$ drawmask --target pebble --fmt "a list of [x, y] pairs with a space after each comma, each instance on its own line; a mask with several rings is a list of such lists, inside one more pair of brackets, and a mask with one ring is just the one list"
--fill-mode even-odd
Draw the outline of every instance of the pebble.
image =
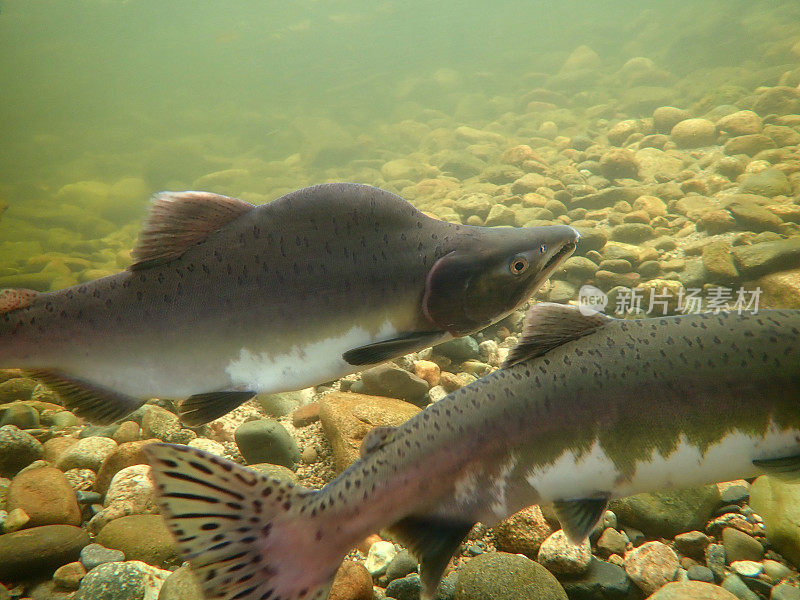
[[143, 414], [141, 422], [142, 436], [146, 438], [156, 438], [163, 441], [172, 442], [172, 437], [180, 431], [181, 427], [179, 417], [166, 409], [156, 405], [148, 404], [143, 407]]
[[721, 584], [722, 588], [730, 592], [740, 600], [760, 600], [758, 595], [747, 587], [740, 577], [735, 574], [730, 574], [725, 577]]
[[762, 130], [762, 120], [755, 112], [748, 110], [741, 110], [722, 117], [716, 121], [716, 125], [719, 130], [727, 133], [734, 137], [751, 134], [759, 134]]
[[147, 462], [143, 449], [148, 443], [158, 441], [155, 439], [150, 439], [123, 443], [119, 445], [109, 453], [103, 461], [96, 477], [95, 489], [104, 495], [113, 478], [121, 469], [138, 464], [146, 464]]
[[365, 392], [369, 394], [394, 398], [405, 400], [416, 404], [420, 402], [428, 391], [430, 385], [427, 381], [392, 363], [386, 363], [368, 369], [361, 374], [361, 379], [364, 385]]
[[404, 577], [409, 574], [417, 571], [418, 564], [416, 558], [409, 552], [405, 550], [401, 550], [389, 564], [386, 571], [386, 577], [388, 581], [390, 581]]
[[101, 463], [113, 450], [117, 448], [117, 443], [111, 438], [97, 436], [81, 438], [78, 442], [70, 447], [57, 459], [56, 466], [63, 471], [76, 468], [86, 468], [97, 472], [100, 468]]
[[73, 591], [77, 590], [81, 582], [87, 571], [81, 562], [72, 562], [57, 568], [53, 575], [53, 583], [57, 588], [68, 591]]
[[64, 472], [66, 478], [73, 490], [77, 492], [82, 491], [88, 491], [92, 489], [96, 483], [97, 477], [96, 473], [89, 469], [71, 469]]
[[87, 571], [90, 571], [99, 565], [111, 562], [120, 562], [125, 560], [125, 556], [122, 551], [105, 547], [97, 543], [91, 543], [84, 547], [80, 553], [80, 561]]
[[764, 549], [761, 543], [749, 535], [732, 527], [727, 527], [722, 530], [722, 542], [725, 549], [728, 564], [738, 561], [760, 561], [764, 555]]
[[597, 541], [596, 547], [598, 555], [603, 557], [607, 557], [613, 554], [624, 555], [626, 550], [627, 538], [621, 533], [612, 527], [608, 527], [603, 532]]
[[129, 420], [120, 424], [112, 436], [113, 439], [120, 445], [130, 442], [141, 440], [141, 429], [139, 423]]
[[543, 541], [537, 555], [537, 561], [551, 572], [557, 575], [579, 575], [586, 572], [592, 559], [591, 546], [587, 540], [577, 545], [570, 543], [562, 529], [558, 530]]
[[662, 106], [654, 110], [653, 115], [654, 124], [656, 131], [666, 134], [671, 132], [674, 126], [690, 117], [688, 111], [670, 106]]
[[225, 456], [225, 447], [219, 442], [207, 438], [199, 437], [188, 442], [187, 446], [194, 448], [219, 456]]
[[439, 365], [434, 362], [427, 360], [418, 360], [414, 362], [414, 371], [416, 376], [426, 381], [431, 388], [438, 385], [441, 372]]
[[660, 587], [673, 580], [677, 572], [679, 565], [678, 557], [670, 547], [660, 542], [652, 541], [643, 544], [627, 553], [624, 558], [625, 571], [634, 583], [646, 594], [651, 594]]
[[765, 574], [773, 581], [778, 581], [784, 578], [792, 576], [793, 572], [790, 568], [783, 564], [774, 560], [766, 559], [762, 561]]
[[274, 420], [265, 418], [242, 423], [235, 431], [234, 436], [238, 448], [247, 463], [271, 463], [293, 469], [300, 460], [300, 451], [294, 439], [290, 435], [284, 426]]
[[104, 509], [92, 518], [89, 525], [90, 531], [97, 533], [111, 520], [128, 515], [154, 514], [158, 512], [158, 506], [156, 502], [154, 485], [150, 477], [150, 465], [139, 464], [124, 468], [117, 472], [111, 482], [105, 495]]
[[522, 554], [532, 559], [536, 558], [542, 542], [553, 533], [553, 529], [548, 523], [538, 505], [534, 505], [517, 512], [492, 529], [495, 547], [500, 551], [516, 554]]
[[715, 124], [707, 119], [697, 118], [689, 118], [675, 124], [670, 133], [671, 138], [679, 148], [695, 148], [713, 145], [716, 141], [717, 137], [717, 133]]
[[737, 561], [732, 561], [729, 565], [732, 571], [744, 577], [756, 577], [762, 573], [764, 569], [762, 564], [759, 562], [748, 560], [739, 560]]
[[695, 530], [679, 534], [675, 536], [674, 541], [676, 549], [683, 555], [698, 559], [704, 557], [704, 552], [710, 541], [709, 537], [701, 531]]
[[459, 338], [455, 338], [433, 347], [434, 353], [444, 356], [458, 363], [471, 359], [480, 359], [480, 351], [477, 341], [471, 336], [464, 336]]
[[158, 598], [160, 590], [164, 582], [171, 573], [166, 570], [160, 569], [138, 560], [131, 561], [108, 563], [100, 565], [86, 574], [83, 578], [73, 600], [147, 600]]
[[649, 596], [647, 600], [737, 600], [737, 596], [726, 590], [710, 583], [695, 581], [686, 581], [682, 582], [672, 582], [665, 585], [655, 592], [653, 595]]
[[37, 410], [30, 406], [22, 403], [13, 403], [5, 408], [0, 409], [0, 426], [9, 425], [14, 425], [21, 429], [32, 429], [40, 427], [39, 414]]
[[688, 567], [687, 574], [689, 580], [714, 583], [715, 579], [713, 572], [707, 567], [695, 564]]
[[770, 600], [800, 600], [800, 590], [799, 588], [787, 583], [781, 583], [772, 588], [770, 598]]
[[18, 531], [29, 526], [31, 519], [25, 510], [21, 508], [15, 508], [9, 511], [8, 511], [2, 521], [2, 533], [10, 533]]
[[204, 597], [200, 586], [195, 576], [188, 563], [185, 563], [169, 575], [163, 583], [159, 592], [158, 600], [200, 600]]
[[0, 477], [12, 477], [24, 467], [43, 457], [44, 451], [42, 444], [32, 436], [13, 425], [5, 425], [0, 428]]
[[370, 546], [364, 566], [372, 577], [377, 577], [385, 573], [389, 565], [397, 555], [397, 551], [393, 543], [386, 541], [379, 541], [374, 543]]
[[627, 600], [635, 595], [631, 581], [621, 566], [593, 558], [587, 571], [578, 577], [560, 577], [560, 582], [571, 600]]

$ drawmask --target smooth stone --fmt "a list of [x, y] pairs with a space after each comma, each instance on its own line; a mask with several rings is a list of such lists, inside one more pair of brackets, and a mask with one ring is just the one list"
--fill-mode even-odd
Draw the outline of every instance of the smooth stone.
[[483, 225], [488, 227], [501, 226], [512, 226], [516, 225], [516, 214], [514, 210], [501, 204], [495, 204], [490, 210]]
[[773, 582], [779, 581], [784, 578], [791, 577], [793, 573], [792, 569], [781, 563], [774, 560], [766, 559], [762, 561], [764, 572], [768, 575]]
[[762, 132], [762, 120], [755, 112], [748, 110], [741, 110], [725, 116], [717, 120], [716, 125], [720, 131], [724, 131], [734, 137], [738, 136], [747, 135], [758, 134]]
[[650, 225], [642, 223], [624, 223], [613, 227], [611, 235], [612, 239], [619, 242], [638, 244], [653, 237], [653, 229]]
[[171, 573], [164, 581], [159, 592], [157, 600], [203, 600], [204, 598], [201, 587], [194, 573], [188, 563], [186, 563]]
[[141, 440], [141, 427], [136, 421], [129, 420], [120, 424], [112, 436], [113, 439], [120, 445], [130, 442]]
[[800, 600], [800, 589], [787, 583], [780, 583], [773, 587], [771, 591], [770, 600]]
[[417, 571], [418, 564], [416, 558], [409, 552], [405, 550], [401, 550], [389, 564], [386, 571], [386, 577], [388, 581], [392, 581], [404, 577], [409, 574]]
[[607, 557], [613, 554], [623, 556], [626, 551], [627, 538], [624, 535], [612, 527], [608, 527], [602, 533], [596, 543], [597, 550], [597, 554], [603, 557]]
[[600, 171], [603, 176], [610, 180], [621, 179], [637, 179], [639, 174], [639, 165], [636, 156], [631, 150], [624, 148], [613, 148], [602, 155], [600, 159]]
[[704, 552], [710, 541], [709, 537], [701, 531], [694, 530], [676, 535], [674, 539], [675, 546], [678, 551], [685, 556], [699, 559], [704, 556]]
[[89, 543], [89, 534], [81, 528], [69, 525], [46, 525], [6, 534], [0, 536], [0, 581], [20, 581], [41, 574], [52, 573], [56, 568], [78, 559], [80, 550]]
[[458, 363], [471, 359], [476, 359], [480, 358], [480, 353], [477, 341], [471, 336], [464, 336], [459, 338], [455, 338], [433, 347], [434, 354], [444, 356]]
[[42, 444], [32, 436], [13, 425], [0, 426], [0, 477], [6, 477], [10, 478], [17, 474], [20, 470], [33, 462], [42, 458], [44, 454], [44, 450]]
[[579, 227], [577, 229], [581, 236], [579, 247], [576, 248], [577, 256], [584, 256], [589, 252], [594, 251], [598, 251], [604, 248], [608, 240], [608, 236], [606, 231], [600, 228], [594, 227]]
[[20, 403], [13, 403], [1, 409], [0, 410], [0, 426], [9, 425], [14, 425], [23, 430], [39, 428], [40, 426], [39, 414], [37, 410], [31, 406]]
[[413, 573], [401, 578], [396, 579], [390, 582], [386, 587], [386, 597], [398, 600], [419, 600], [421, 592], [421, 584], [419, 574]]
[[80, 582], [87, 572], [83, 565], [79, 562], [72, 562], [57, 568], [53, 575], [53, 583], [57, 589], [69, 591], [74, 591], [78, 589]]
[[53, 467], [42, 467], [25, 471], [14, 477], [8, 490], [6, 501], [6, 507], [9, 511], [19, 508], [23, 509], [31, 519], [26, 526], [31, 527], [44, 525], [63, 524], [77, 526], [81, 524], [81, 511], [74, 491], [63, 472]]
[[729, 564], [735, 561], [759, 561], [763, 558], [764, 550], [762, 544], [752, 537], [743, 532], [731, 527], [725, 527], [722, 532], [722, 543], [725, 548], [727, 560]]
[[714, 574], [716, 580], [722, 580], [725, 574], [726, 558], [724, 545], [711, 542], [706, 548], [704, 552], [705, 560], [707, 566]]
[[676, 123], [670, 132], [670, 136], [675, 143], [680, 148], [695, 148], [713, 145], [716, 141], [717, 137], [717, 133], [715, 124], [707, 119], [697, 118], [690, 118]]
[[373, 600], [374, 597], [372, 577], [364, 565], [359, 562], [344, 560], [340, 566], [335, 576], [328, 598], [328, 600]]
[[535, 559], [539, 551], [542, 542], [552, 534], [553, 530], [547, 521], [538, 505], [533, 505], [516, 513], [496, 526], [492, 530], [494, 544], [498, 551], [524, 555], [531, 559]]
[[670, 538], [680, 533], [693, 530], [701, 530], [721, 500], [716, 486], [712, 485], [698, 488], [656, 492], [648, 494], [640, 494], [612, 502], [611, 507], [621, 522], [635, 527], [650, 535]]
[[749, 589], [742, 579], [735, 574], [730, 574], [724, 578], [721, 584], [721, 587], [730, 592], [740, 600], [760, 600], [760, 597], [756, 593]]
[[171, 573], [166, 570], [160, 569], [138, 560], [122, 562], [108, 563], [100, 565], [88, 573], [83, 579], [75, 595], [73, 600], [149, 600], [157, 597], [164, 582]]
[[171, 442], [174, 435], [180, 431], [181, 427], [180, 419], [177, 415], [162, 407], [152, 404], [148, 404], [143, 407], [143, 414], [141, 422], [142, 436], [146, 438], [156, 438], [163, 441]]
[[88, 572], [99, 565], [112, 562], [120, 562], [125, 560], [124, 552], [116, 549], [107, 548], [97, 543], [91, 543], [83, 548], [80, 553], [80, 561]]
[[586, 572], [592, 559], [591, 546], [588, 540], [578, 545], [574, 545], [568, 541], [563, 530], [558, 530], [543, 541], [537, 555], [537, 562], [545, 567], [552, 573], [558, 575], [579, 575]]
[[598, 269], [598, 264], [587, 258], [582, 256], [572, 256], [563, 263], [562, 268], [567, 278], [579, 283], [583, 283], [586, 279], [591, 278]]
[[687, 570], [687, 575], [689, 580], [706, 582], [710, 583], [714, 583], [715, 579], [713, 572], [706, 566], [696, 564], [690, 566]]
[[748, 560], [739, 560], [737, 561], [731, 561], [730, 566], [731, 570], [741, 576], [751, 578], [756, 577], [763, 572], [763, 565], [759, 562]]
[[773, 213], [756, 202], [751, 200], [745, 195], [735, 196], [734, 201], [730, 202], [726, 208], [733, 216], [737, 223], [744, 229], [757, 232], [764, 231], [773, 231], [778, 229], [783, 222], [780, 218]]
[[90, 531], [99, 532], [110, 520], [129, 515], [153, 514], [159, 511], [155, 495], [155, 489], [150, 474], [151, 470], [149, 465], [140, 464], [124, 468], [117, 472], [111, 482], [105, 495], [104, 508], [92, 518], [89, 524]]
[[376, 577], [385, 573], [389, 565], [397, 555], [397, 551], [393, 543], [386, 541], [379, 541], [372, 544], [369, 549], [364, 565], [371, 576]]
[[163, 567], [175, 564], [178, 554], [172, 537], [160, 515], [130, 515], [115, 519], [106, 524], [95, 537], [96, 542], [108, 548], [122, 550], [127, 560], [140, 560], [152, 565]]
[[100, 468], [103, 461], [113, 450], [117, 448], [117, 443], [111, 438], [97, 436], [81, 438], [78, 442], [70, 447], [57, 459], [56, 466], [63, 471], [76, 468], [87, 468], [97, 472]]
[[678, 123], [690, 118], [689, 112], [685, 110], [670, 106], [663, 106], [656, 108], [653, 112], [653, 118], [656, 131], [663, 133], [670, 133], [674, 127]]
[[313, 388], [305, 388], [307, 389], [279, 393], [271, 394], [259, 394], [254, 398], [262, 407], [267, 414], [272, 417], [280, 417], [290, 414], [299, 407], [306, 405], [313, 400]]
[[651, 595], [647, 600], [737, 600], [737, 596], [726, 590], [716, 585], [709, 583], [697, 581], [685, 581], [683, 582], [674, 582], [668, 583]]
[[735, 246], [732, 251], [737, 268], [744, 277], [756, 277], [768, 273], [796, 267], [800, 258], [800, 236], [776, 241], [767, 241], [745, 246]]
[[218, 456], [224, 457], [226, 452], [225, 447], [220, 443], [207, 438], [198, 437], [192, 440], [186, 445]]
[[386, 363], [368, 369], [361, 374], [361, 378], [366, 388], [366, 392], [373, 395], [390, 397], [408, 401], [414, 403], [419, 403], [428, 391], [429, 387], [428, 382], [414, 374], [392, 363]]
[[718, 282], [728, 282], [737, 281], [739, 274], [733, 260], [730, 243], [726, 240], [718, 240], [709, 243], [703, 247], [702, 254], [703, 265], [708, 273]]
[[153, 439], [141, 440], [121, 443], [105, 457], [97, 473], [97, 477], [94, 487], [96, 491], [105, 494], [113, 478], [118, 472], [124, 468], [138, 464], [147, 464], [147, 460], [143, 450], [146, 445], [158, 441], [156, 437]]
[[16, 508], [9, 511], [2, 520], [2, 532], [7, 533], [15, 532], [25, 528], [29, 523], [31, 519], [24, 509], [20, 508]]
[[38, 384], [35, 380], [25, 377], [13, 377], [0, 383], [0, 404], [4, 404], [19, 401], [32, 399], [31, 398]]
[[397, 427], [419, 412], [419, 407], [397, 399], [346, 392], [334, 392], [322, 397], [319, 414], [324, 434], [332, 448], [335, 468], [339, 473], [360, 457], [361, 442], [369, 431], [375, 427], [384, 426]]
[[481, 554], [468, 561], [460, 572], [456, 586], [455, 600], [495, 600], [499, 598], [506, 600], [568, 600], [566, 593], [556, 578], [546, 569], [536, 562], [522, 556], [499, 552]]
[[666, 583], [673, 581], [678, 570], [679, 564], [678, 557], [672, 549], [661, 542], [654, 541], [645, 543], [627, 553], [624, 558], [624, 569], [633, 582], [646, 594], [651, 594]]
[[758, 173], [745, 174], [740, 181], [742, 191], [767, 197], [772, 197], [782, 195], [790, 196], [792, 193], [792, 188], [789, 180], [783, 172], [777, 169], [767, 169]]
[[766, 536], [771, 546], [794, 564], [800, 564], [800, 483], [784, 481], [776, 477], [764, 475], [755, 480], [751, 486], [749, 503], [752, 509], [763, 518], [766, 531]]
[[630, 580], [621, 566], [593, 558], [587, 571], [579, 577], [564, 577], [559, 580], [566, 592], [569, 600], [630, 600], [635, 594]]
[[300, 451], [294, 439], [279, 422], [265, 418], [242, 423], [235, 431], [234, 435], [237, 446], [248, 464], [259, 463], [270, 463], [280, 465], [292, 469], [300, 460]]

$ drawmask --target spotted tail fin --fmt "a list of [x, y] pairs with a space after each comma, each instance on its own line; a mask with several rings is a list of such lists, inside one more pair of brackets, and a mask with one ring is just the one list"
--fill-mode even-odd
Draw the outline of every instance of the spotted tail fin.
[[324, 600], [328, 595], [333, 578], [345, 552], [322, 551], [320, 516], [312, 517], [311, 513], [320, 493], [272, 478], [197, 449], [167, 444], [150, 444], [145, 448], [157, 488], [157, 495], [162, 512], [184, 558], [189, 561], [207, 598], [226, 600]]

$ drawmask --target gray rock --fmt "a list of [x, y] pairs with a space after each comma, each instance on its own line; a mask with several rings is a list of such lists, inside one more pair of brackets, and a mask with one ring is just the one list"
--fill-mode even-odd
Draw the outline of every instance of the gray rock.
[[757, 232], [766, 231], [775, 231], [784, 222], [776, 215], [762, 206], [755, 200], [759, 196], [751, 197], [743, 194], [738, 196], [731, 202], [727, 206], [728, 211], [733, 215], [740, 227], [748, 230]]
[[650, 225], [642, 223], [623, 223], [612, 228], [612, 240], [623, 242], [637, 244], [649, 239], [653, 236], [653, 229]]
[[506, 600], [569, 600], [564, 589], [549, 571], [534, 561], [521, 556], [498, 552], [482, 554], [470, 560], [461, 571], [458, 578], [455, 600], [495, 600], [499, 598]]
[[15, 425], [0, 426], [0, 477], [12, 477], [24, 467], [43, 457], [44, 453], [42, 444], [29, 434], [21, 430]]
[[568, 282], [560, 280], [553, 280], [548, 296], [548, 300], [551, 302], [560, 303], [564, 304], [576, 298], [578, 294], [578, 290], [576, 286]]
[[705, 582], [692, 581], [669, 582], [646, 600], [737, 600], [735, 595], [716, 585]]
[[163, 441], [173, 441], [173, 437], [181, 428], [180, 420], [178, 416], [164, 408], [156, 405], [148, 404], [143, 407], [144, 411], [141, 424], [142, 428], [142, 439], [157, 438]]
[[396, 557], [391, 561], [387, 568], [386, 575], [387, 580], [392, 581], [396, 579], [402, 578], [411, 573], [416, 572], [418, 563], [415, 557], [407, 551], [404, 550], [398, 553]]
[[123, 552], [119, 550], [107, 548], [97, 543], [93, 543], [84, 547], [80, 553], [80, 560], [87, 572], [102, 564], [114, 562], [121, 562], [125, 560], [125, 556]]
[[721, 581], [725, 574], [725, 567], [726, 563], [725, 550], [723, 544], [709, 544], [704, 551], [706, 564], [715, 576], [716, 580]]
[[[419, 600], [421, 589], [419, 574], [413, 573], [405, 577], [393, 580], [386, 586], [386, 597], [401, 600]], [[438, 589], [434, 600], [454, 600], [458, 573], [454, 572], [442, 579]]]
[[104, 459], [117, 448], [117, 443], [109, 437], [93, 436], [91, 437], [83, 438], [69, 448], [59, 456], [56, 462], [56, 466], [64, 471], [77, 468], [80, 469], [86, 468], [97, 472]]
[[602, 229], [594, 227], [580, 227], [578, 230], [581, 236], [580, 242], [576, 251], [576, 256], [584, 256], [591, 251], [599, 251], [604, 247], [608, 240], [608, 234]]
[[743, 532], [731, 527], [725, 527], [722, 532], [722, 539], [726, 554], [726, 559], [729, 564], [736, 561], [760, 561], [763, 557], [764, 553], [764, 549], [760, 542]]
[[721, 501], [727, 504], [735, 504], [747, 500], [749, 496], [750, 486], [747, 481], [742, 480], [740, 481], [730, 483], [721, 488]]
[[[572, 256], [564, 262], [562, 268], [567, 279], [579, 284], [592, 277], [598, 269], [598, 265], [589, 259], [582, 256]], [[584, 242], [582, 238], [581, 243]]]
[[22, 400], [29, 400], [38, 384], [35, 380], [24, 377], [16, 377], [3, 381], [0, 385], [0, 404], [4, 404]]
[[719, 491], [715, 485], [691, 489], [655, 492], [651, 494], [640, 494], [612, 502], [611, 508], [617, 515], [620, 522], [640, 529], [649, 535], [671, 537], [683, 532], [703, 529], [720, 500]]
[[765, 559], [763, 562], [764, 570], [765, 574], [774, 582], [780, 581], [781, 579], [792, 576], [793, 572], [789, 567], [775, 560]]
[[759, 562], [748, 560], [731, 561], [730, 567], [732, 571], [745, 578], [755, 578], [763, 572], [763, 565]]
[[73, 600], [142, 600], [146, 597], [150, 598], [156, 597], [165, 579], [169, 576], [170, 572], [156, 568], [139, 561], [107, 563], [95, 568], [84, 577], [75, 595]]
[[730, 592], [740, 600], [760, 600], [758, 595], [747, 587], [740, 577], [734, 574], [729, 574], [722, 582], [721, 586], [726, 590]]
[[690, 565], [686, 572], [689, 580], [706, 582], [710, 583], [714, 583], [715, 580], [713, 572], [708, 568], [702, 565]]
[[650, 594], [667, 583], [673, 581], [678, 570], [679, 562], [677, 555], [670, 547], [660, 542], [652, 541], [643, 544], [627, 553], [624, 560], [625, 571], [634, 583], [646, 594]]
[[674, 539], [676, 549], [685, 556], [693, 558], [703, 558], [705, 549], [711, 541], [706, 534], [696, 530], [676, 535]]
[[800, 600], [800, 589], [787, 583], [779, 583], [778, 585], [774, 586], [771, 592], [770, 600]]
[[21, 429], [32, 429], [40, 427], [39, 414], [33, 407], [20, 403], [12, 403], [11, 405], [0, 410], [0, 426], [9, 425], [14, 425]]
[[203, 600], [204, 596], [194, 574], [188, 564], [186, 563], [170, 574], [163, 583], [158, 596], [158, 600]]
[[89, 543], [89, 536], [87, 532], [78, 527], [67, 525], [46, 525], [0, 535], [0, 581], [19, 581], [42, 574], [48, 574], [63, 565], [78, 559], [81, 548]]
[[241, 424], [235, 431], [234, 436], [237, 446], [248, 464], [257, 463], [270, 463], [292, 468], [300, 461], [300, 452], [295, 441], [281, 424], [271, 419], [259, 419]]
[[597, 542], [597, 552], [600, 556], [607, 557], [613, 554], [623, 556], [626, 550], [626, 540], [625, 536], [614, 528], [609, 527], [604, 530]]
[[631, 580], [627, 576], [624, 570], [617, 565], [593, 558], [586, 573], [578, 577], [563, 578], [561, 582], [570, 600], [628, 600], [634, 597], [634, 591]]
[[476, 340], [471, 336], [458, 337], [433, 347], [434, 354], [439, 354], [459, 363], [469, 359], [476, 359], [480, 358], [479, 346]]
[[586, 571], [592, 558], [591, 547], [588, 540], [578, 545], [571, 544], [562, 530], [557, 530], [542, 542], [537, 555], [537, 562], [556, 575], [580, 575]]
[[370, 368], [362, 373], [362, 381], [368, 394], [391, 397], [408, 401], [414, 403], [419, 403], [428, 391], [429, 387], [427, 382], [414, 374], [391, 363], [386, 363]]

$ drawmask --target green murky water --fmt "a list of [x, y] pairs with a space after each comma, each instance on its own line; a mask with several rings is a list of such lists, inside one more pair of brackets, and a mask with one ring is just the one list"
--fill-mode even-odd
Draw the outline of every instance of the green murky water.
[[[4, 1], [0, 15], [0, 132], [0, 202], [9, 207], [0, 219], [0, 287], [60, 288], [124, 268], [150, 195], [162, 189], [204, 189], [263, 203], [300, 186], [345, 179], [389, 188], [444, 219], [483, 224], [497, 205], [490, 224], [516, 224], [557, 219], [600, 228], [614, 241], [613, 227], [627, 220], [651, 225], [653, 232], [620, 239], [647, 249], [624, 272], [635, 273], [629, 284], [663, 278], [687, 284], [736, 283], [756, 277], [744, 271], [725, 278], [705, 269], [686, 277], [698, 250], [654, 248], [652, 241], [683, 232], [690, 244], [707, 235], [698, 211], [674, 206], [677, 201], [725, 211], [731, 194], [743, 191], [742, 174], [777, 170], [785, 177], [750, 203], [778, 214], [779, 222], [764, 223], [737, 216], [719, 232], [733, 246], [797, 236], [797, 104], [793, 96], [758, 110], [763, 148], [747, 149], [731, 173], [718, 168], [732, 134], [717, 127], [717, 136], [696, 147], [676, 147], [669, 131], [653, 127], [654, 108], [672, 106], [714, 123], [737, 109], [752, 109], [765, 88], [795, 89], [800, 80], [800, 5], [794, 2], [506, 2], [502, 3], [305, 1], [275, 6], [258, 2]], [[665, 202], [667, 213], [633, 218], [635, 193], [582, 203], [582, 198], [611, 187], [631, 187]], [[605, 172], [597, 164], [608, 151], [623, 147], [633, 152], [638, 171]], [[606, 135], [619, 122], [633, 119], [632, 138]], [[530, 146], [534, 162], [509, 159], [509, 148]], [[778, 272], [800, 264], [789, 257], [778, 261]], [[622, 281], [586, 277], [606, 289]], [[666, 263], [639, 273], [639, 264], [654, 260]], [[530, 172], [545, 179], [518, 183]], [[655, 147], [659, 156], [636, 153]], [[584, 207], [589, 215], [569, 212]]]

